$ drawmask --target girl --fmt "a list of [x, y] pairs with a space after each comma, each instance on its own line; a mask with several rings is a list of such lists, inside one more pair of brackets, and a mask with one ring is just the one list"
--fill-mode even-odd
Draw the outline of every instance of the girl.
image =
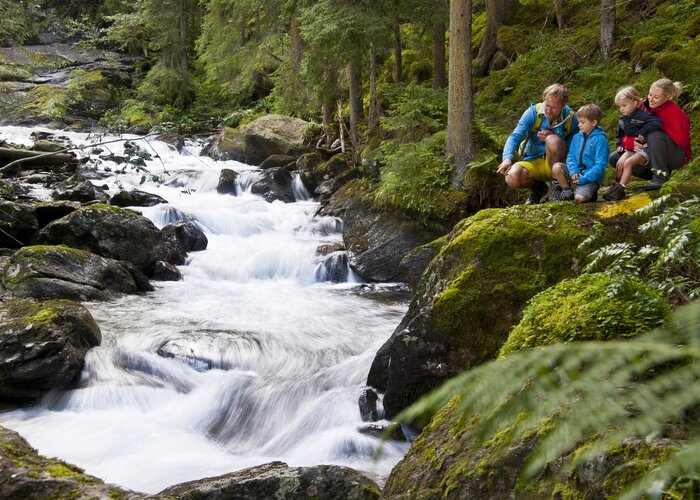
[[661, 127], [661, 121], [643, 108], [642, 98], [639, 92], [633, 87], [629, 86], [620, 90], [615, 97], [615, 103], [622, 114], [618, 121], [616, 151], [619, 156], [615, 163], [616, 174], [615, 181], [602, 197], [607, 200], [622, 200], [625, 196], [625, 187], [634, 173], [636, 166], [644, 167], [648, 162], [648, 153], [645, 145], [647, 136]]

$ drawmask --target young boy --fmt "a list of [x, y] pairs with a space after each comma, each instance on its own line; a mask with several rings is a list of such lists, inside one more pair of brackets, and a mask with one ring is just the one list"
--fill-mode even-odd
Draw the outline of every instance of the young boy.
[[573, 138], [569, 151], [566, 164], [562, 163], [553, 164], [552, 171], [553, 179], [550, 194], [550, 201], [565, 201], [574, 199], [580, 203], [597, 200], [597, 193], [605, 178], [605, 170], [610, 151], [606, 134], [598, 124], [602, 117], [602, 110], [596, 104], [588, 104], [581, 107], [576, 113], [579, 131]]

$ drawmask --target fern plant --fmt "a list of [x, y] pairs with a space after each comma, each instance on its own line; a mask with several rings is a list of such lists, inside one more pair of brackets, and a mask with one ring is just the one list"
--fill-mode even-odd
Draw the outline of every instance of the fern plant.
[[[685, 303], [700, 297], [700, 271], [697, 264], [700, 260], [700, 198], [694, 196], [676, 203], [670, 195], [664, 195], [649, 205], [636, 211], [636, 215], [644, 222], [638, 228], [641, 235], [645, 236], [646, 244], [642, 246], [629, 242], [617, 242], [606, 245], [590, 253], [583, 273], [603, 272], [639, 278], [660, 290], [674, 302]], [[579, 245], [579, 250], [585, 251], [592, 247], [597, 241], [601, 231], [594, 228], [592, 235]]]
[[[665, 423], [683, 416], [685, 412], [700, 405], [700, 392], [696, 389], [700, 374], [700, 303], [696, 302], [678, 309], [667, 326], [627, 341], [575, 342], [522, 351], [482, 365], [453, 378], [400, 414], [396, 419], [405, 423], [421, 420], [434, 413], [457, 396], [457, 411], [469, 418], [478, 414], [474, 429], [482, 444], [496, 437], [512, 442], [534, 432], [542, 432], [538, 444], [521, 473], [526, 477], [531, 477], [562, 456], [572, 467], [587, 462], [633, 436], [648, 437], [662, 434]], [[682, 444], [657, 467], [628, 484], [620, 494], [620, 498], [633, 499], [669, 488], [680, 488], [684, 481], [700, 479], [700, 436], [696, 436]], [[578, 446], [577, 453], [569, 453]]]

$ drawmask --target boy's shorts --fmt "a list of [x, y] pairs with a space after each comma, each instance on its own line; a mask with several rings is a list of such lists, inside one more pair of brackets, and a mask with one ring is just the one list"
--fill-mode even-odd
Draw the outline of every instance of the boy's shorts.
[[[583, 201], [595, 201], [597, 198], [597, 193], [600, 187], [596, 181], [584, 184], [578, 184], [573, 186], [574, 194], [579, 196], [585, 200]], [[568, 168], [566, 164], [562, 163], [563, 167], [563, 171], [569, 184], [571, 185], [571, 177]]]
[[551, 168], [550, 170], [549, 164], [545, 157], [528, 160], [522, 160], [515, 162], [519, 164], [529, 172], [529, 178], [535, 180], [547, 182], [552, 179]]

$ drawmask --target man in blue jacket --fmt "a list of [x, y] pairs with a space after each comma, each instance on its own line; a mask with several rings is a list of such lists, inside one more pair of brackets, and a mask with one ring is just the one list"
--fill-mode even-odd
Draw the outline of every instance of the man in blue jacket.
[[508, 138], [504, 147], [502, 162], [496, 171], [504, 176], [508, 186], [513, 189], [529, 188], [531, 192], [526, 204], [538, 204], [547, 190], [547, 182], [552, 179], [552, 166], [556, 163], [565, 161], [568, 148], [577, 130], [577, 119], [567, 104], [568, 92], [565, 87], [559, 84], [552, 84], [543, 91], [543, 103], [533, 104], [524, 112], [515, 128]]
[[596, 200], [598, 190], [604, 181], [607, 162], [610, 152], [607, 136], [599, 125], [602, 115], [600, 107], [594, 104], [588, 104], [581, 107], [576, 113], [579, 131], [572, 140], [566, 163], [555, 163], [552, 168], [553, 177], [550, 194], [550, 201], [565, 201], [574, 199], [579, 203], [583, 203]]

